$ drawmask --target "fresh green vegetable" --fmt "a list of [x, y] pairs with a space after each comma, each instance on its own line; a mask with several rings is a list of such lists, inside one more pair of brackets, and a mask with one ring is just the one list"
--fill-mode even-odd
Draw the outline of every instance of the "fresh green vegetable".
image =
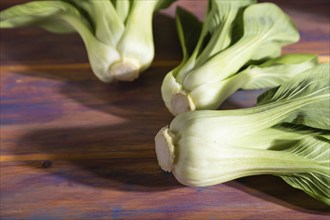
[[170, 5], [174, 0], [165, 1], [161, 0], [118, 0], [114, 1], [106, 0], [102, 1], [86, 0], [63, 0], [61, 1], [36, 1], [14, 6], [1, 12], [0, 17], [0, 28], [11, 28], [32, 25], [38, 26], [55, 33], [70, 33], [75, 31], [79, 33], [86, 47], [92, 70], [99, 79], [105, 82], [109, 82], [116, 80], [132, 81], [138, 77], [140, 73], [149, 67], [154, 57], [154, 48], [152, 30], [152, 17], [155, 11]]
[[[259, 65], [251, 65], [236, 74], [232, 75], [232, 76], [215, 83], [211, 83], [200, 86], [191, 92], [190, 95], [192, 96], [196, 95], [198, 101], [194, 103], [212, 102], [221, 103], [227, 99], [231, 95], [239, 89], [261, 89], [275, 87], [289, 80], [296, 75], [301, 73], [317, 65], [317, 56], [313, 54], [290, 54], [269, 60]], [[217, 93], [213, 93], [214, 86]], [[201, 97], [200, 94], [204, 94]]]
[[177, 116], [171, 123], [169, 127], [163, 127], [155, 137], [156, 151], [159, 164], [162, 169], [173, 173], [177, 180], [185, 185], [194, 186], [207, 186], [221, 183], [245, 176], [264, 174], [272, 174], [281, 177], [289, 184], [330, 205], [330, 74], [330, 64], [326, 63], [315, 67], [292, 78], [292, 80], [268, 91], [259, 96], [257, 105], [251, 108], [235, 110], [200, 110], [183, 113]]
[[[202, 26], [187, 12], [181, 9], [177, 10], [177, 27], [184, 54], [182, 63], [173, 70], [168, 73], [164, 79], [161, 90], [165, 104], [172, 114], [176, 115], [182, 112], [198, 109], [215, 109], [230, 95], [239, 88], [250, 88], [275, 86], [291, 78], [292, 74], [285, 75], [295, 64], [303, 71], [315, 65], [315, 57], [311, 56], [299, 55], [281, 58], [286, 61], [280, 61], [281, 67], [277, 69], [277, 59], [269, 62], [260, 67], [250, 66], [250, 71], [240, 71], [247, 65], [253, 61], [269, 60], [280, 56], [282, 47], [299, 41], [299, 34], [288, 16], [279, 8], [275, 4], [269, 3], [254, 4], [255, 1], [240, 0], [234, 1], [220, 1], [210, 0], [207, 16]], [[284, 71], [276, 77], [275, 72], [263, 67], [273, 65], [275, 71]], [[192, 36], [200, 36], [197, 40]], [[270, 70], [274, 74], [268, 74]], [[300, 71], [294, 71], [296, 75]], [[274, 82], [270, 81], [276, 78]]]

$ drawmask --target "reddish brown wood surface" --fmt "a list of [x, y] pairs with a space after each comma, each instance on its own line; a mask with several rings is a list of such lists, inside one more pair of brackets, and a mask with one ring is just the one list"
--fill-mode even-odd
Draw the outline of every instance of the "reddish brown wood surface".
[[[39, 29], [29, 28], [10, 30], [1, 30], [0, 58], [1, 62], [1, 143], [0, 171], [1, 179], [1, 219], [300, 219], [329, 219], [329, 208], [304, 193], [289, 186], [279, 178], [270, 176], [261, 176], [244, 178], [224, 184], [205, 188], [184, 187], [177, 182], [172, 175], [162, 172], [158, 166], [155, 155], [153, 138], [159, 129], [173, 119], [164, 106], [159, 91], [162, 80], [166, 73], [178, 64], [181, 54], [175, 30], [174, 11], [176, 4], [188, 8], [202, 19], [206, 1], [181, 1], [157, 15], [154, 22], [156, 53], [155, 61], [149, 70], [142, 74], [140, 78], [132, 83], [121, 82], [110, 84], [100, 83], [90, 70], [83, 44], [78, 35], [54, 35]], [[298, 52], [317, 53], [323, 61], [329, 60], [329, 17], [328, 0], [275, 1], [292, 17], [301, 34], [301, 42], [283, 49], [285, 53]], [[252, 106], [259, 92], [245, 92], [239, 91], [228, 100], [221, 108], [228, 109]], [[1, 9], [20, 1], [0, 1]]]

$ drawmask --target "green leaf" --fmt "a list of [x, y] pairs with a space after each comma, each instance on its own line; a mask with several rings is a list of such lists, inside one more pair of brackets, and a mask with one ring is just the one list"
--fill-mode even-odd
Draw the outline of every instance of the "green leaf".
[[43, 20], [39, 22], [36, 22], [35, 25], [40, 27], [50, 32], [56, 33], [59, 34], [63, 34], [76, 32], [76, 30], [70, 25], [66, 22], [60, 19], [52, 19], [50, 20]]
[[228, 47], [230, 45], [232, 37], [232, 29], [234, 25], [234, 21], [238, 15], [240, 13], [249, 5], [257, 2], [254, 0], [246, 0], [224, 1], [220, 1], [210, 0], [210, 12], [208, 13], [204, 23], [211, 35], [211, 37], [205, 48], [202, 52], [198, 58], [197, 65], [201, 65], [205, 63], [209, 58]]
[[123, 23], [125, 24], [127, 18], [129, 13], [132, 2], [131, 4], [131, 0], [116, 0], [114, 5], [115, 5], [116, 10], [118, 15]]
[[252, 65], [238, 74], [248, 74], [249, 80], [246, 84], [242, 86], [242, 89], [259, 89], [275, 87], [289, 80], [293, 77], [313, 67], [318, 63], [316, 55], [312, 54], [288, 54], [277, 58], [269, 60], [260, 65]]
[[[208, 29], [207, 22], [203, 22], [201, 30], [199, 34], [198, 35], [198, 40], [195, 47], [191, 53], [190, 57], [185, 60], [177, 67], [173, 73], [173, 76], [175, 76], [177, 82], [182, 84], [185, 76], [191, 70], [195, 67], [197, 57], [202, 50], [204, 46], [204, 44], [208, 42], [208, 34], [209, 30]], [[207, 13], [210, 13], [211, 8], [211, 4], [209, 1], [208, 4]], [[179, 38], [183, 38], [184, 36], [180, 37], [180, 27], [177, 22], [177, 27], [179, 34]], [[184, 50], [185, 50], [184, 46], [185, 46], [182, 42], [181, 44]], [[188, 40], [184, 39], [180, 42], [186, 41]], [[197, 32], [196, 34], [195, 38], [196, 36], [197, 38]], [[199, 22], [200, 21], [196, 22], [199, 23]], [[196, 20], [198, 19], [193, 19]], [[183, 28], [186, 29], [188, 28]]]
[[259, 38], [261, 37], [266, 40], [258, 47], [258, 53], [255, 53], [252, 59], [257, 60], [270, 57], [276, 57], [280, 55], [281, 51], [281, 47], [290, 44], [297, 42], [300, 38], [299, 34], [291, 20], [289, 16], [284, 13], [279, 7], [274, 4], [270, 3], [264, 3], [262, 4], [257, 4], [250, 7], [245, 11], [244, 16], [244, 37], [249, 37], [253, 38], [258, 41], [262, 39]]
[[254, 4], [246, 8], [244, 12], [244, 36], [235, 44], [213, 57], [205, 64], [197, 67], [193, 70], [189, 72], [185, 78], [183, 87], [187, 90], [190, 91], [202, 84], [220, 81], [234, 74], [250, 60], [253, 59], [259, 59], [279, 56], [281, 49], [281, 47], [295, 42], [299, 40], [299, 34], [286, 14], [279, 8], [275, 5], [270, 3], [261, 3], [259, 4]]
[[[31, 25], [35, 25], [46, 20], [50, 20], [58, 18], [62, 14], [71, 14], [74, 16], [80, 17], [79, 12], [73, 7], [69, 4], [63, 2], [53, 1], [49, 1], [47, 2], [31, 2], [21, 5], [16, 5], [5, 10], [0, 12], [0, 28], [5, 28], [22, 27]], [[63, 24], [52, 24], [52, 26], [56, 30], [56, 25], [60, 30]], [[69, 29], [67, 24], [65, 24], [64, 30]], [[90, 26], [86, 23], [83, 23], [88, 27]], [[84, 19], [82, 22], [86, 22]]]
[[176, 11], [176, 21], [178, 34], [181, 45], [181, 47], [183, 51], [183, 62], [187, 62], [186, 61], [192, 54], [194, 50], [197, 45], [198, 40], [201, 34], [202, 27], [202, 23], [197, 19], [198, 18], [188, 11], [180, 7], [178, 7]]
[[311, 68], [317, 64], [317, 59], [316, 55], [302, 54], [292, 54], [288, 55], [285, 55], [275, 59], [270, 60], [258, 66], [253, 65], [242, 71], [219, 82], [206, 83], [197, 87], [189, 93], [189, 95], [198, 109], [215, 109], [225, 101], [228, 97], [241, 88], [246, 89], [258, 89], [270, 87], [275, 87], [289, 81], [294, 77]]
[[316, 136], [326, 136], [329, 132], [329, 131], [311, 128], [306, 126], [298, 125], [287, 123], [280, 123], [271, 127], [260, 130], [256, 132], [250, 133], [249, 135], [242, 137], [237, 140], [233, 141], [236, 146], [240, 146], [242, 147], [247, 146], [258, 149], [264, 149], [280, 151], [286, 149], [290, 146], [297, 144], [300, 140], [307, 137]]
[[[187, 60], [186, 65], [182, 65], [179, 69], [178, 73], [175, 73], [177, 81], [182, 84], [187, 73], [196, 66], [202, 65], [212, 56], [226, 48], [230, 43], [231, 33], [233, 25], [233, 22], [239, 12], [243, 10], [246, 6], [256, 2], [253, 0], [221, 1], [210, 0], [208, 5], [207, 14], [201, 30], [197, 30], [201, 33], [193, 33], [196, 37], [199, 36], [199, 38], [195, 46], [194, 50], [189, 49], [190, 53], [189, 52], [190, 59], [184, 58]], [[185, 37], [186, 41], [190, 41], [190, 34], [186, 34], [189, 37], [183, 36], [180, 38]], [[178, 31], [180, 36], [180, 27], [178, 24]], [[184, 51], [186, 45], [182, 44], [183, 49]], [[191, 29], [190, 31], [185, 32], [190, 33], [193, 31]], [[189, 18], [193, 21], [197, 19]], [[211, 37], [209, 40], [208, 38], [210, 33]], [[197, 39], [193, 38], [191, 39], [194, 41]], [[185, 40], [181, 40], [182, 43]], [[185, 26], [189, 27], [188, 25]]]
[[157, 3], [155, 7], [155, 11], [157, 11], [168, 7], [177, 0], [153, 0], [158, 2]]
[[98, 40], [104, 43], [115, 47], [118, 42], [124, 31], [124, 24], [116, 11], [111, 1], [107, 0], [98, 1], [84, 0], [66, 0], [83, 9], [88, 13], [89, 17], [93, 22], [93, 26], [95, 27], [95, 35]]
[[329, 76], [330, 68], [330, 62], [325, 64], [321, 64], [300, 74], [292, 79], [292, 80], [264, 93], [258, 97], [257, 105], [259, 106], [271, 103], [282, 101], [315, 99], [315, 101], [309, 104], [302, 106], [297, 111], [295, 114], [287, 118], [286, 121], [291, 123], [304, 125], [316, 128], [329, 130], [330, 126], [330, 117], [330, 74]]
[[317, 199], [322, 201], [330, 206], [330, 170], [329, 166], [330, 162], [330, 140], [321, 136], [309, 136], [311, 137], [306, 137], [300, 141], [295, 145], [285, 150], [287, 152], [289, 152], [299, 157], [306, 158], [310, 160], [309, 165], [315, 164], [318, 168], [309, 172], [307, 168], [305, 173], [300, 173], [289, 175], [280, 175], [287, 183], [296, 188], [300, 189], [304, 191], [308, 194]]

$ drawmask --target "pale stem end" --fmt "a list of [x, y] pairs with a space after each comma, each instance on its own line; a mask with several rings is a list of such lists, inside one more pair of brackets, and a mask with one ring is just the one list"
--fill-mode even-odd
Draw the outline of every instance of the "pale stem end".
[[108, 72], [114, 80], [119, 81], [132, 81], [139, 77], [139, 75], [140, 71], [138, 65], [133, 61], [118, 61], [111, 65]]
[[177, 115], [184, 112], [193, 111], [197, 108], [196, 107], [193, 101], [189, 95], [184, 91], [180, 91], [182, 92], [177, 93], [172, 96], [171, 103], [171, 113], [176, 116]]
[[172, 170], [174, 159], [174, 152], [173, 135], [172, 135], [167, 127], [163, 127], [157, 134], [155, 138], [155, 147], [158, 163], [163, 170], [169, 172], [173, 171]]

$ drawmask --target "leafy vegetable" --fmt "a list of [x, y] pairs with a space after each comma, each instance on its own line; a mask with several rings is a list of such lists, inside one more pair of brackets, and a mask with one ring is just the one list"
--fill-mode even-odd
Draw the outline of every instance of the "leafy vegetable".
[[[291, 78], [293, 74], [282, 73], [277, 76], [277, 71], [289, 71], [296, 63], [302, 71], [315, 65], [314, 57], [310, 55], [293, 55], [264, 63], [260, 70], [255, 66], [250, 66], [248, 71], [240, 71], [252, 61], [260, 61], [280, 57], [281, 47], [299, 41], [299, 34], [289, 18], [282, 10], [272, 3], [264, 3], [254, 4], [255, 1], [240, 0], [236, 1], [220, 1], [210, 0], [207, 16], [202, 27], [196, 21], [190, 30], [191, 22], [185, 21], [193, 16], [179, 8], [177, 12], [177, 27], [184, 54], [182, 63], [176, 68], [168, 73], [164, 79], [161, 90], [165, 104], [172, 114], [176, 115], [182, 112], [197, 109], [215, 109], [231, 94], [239, 88], [250, 88], [275, 86]], [[199, 40], [188, 38], [200, 29]], [[240, 34], [240, 27], [243, 27], [243, 36], [235, 40]], [[277, 69], [276, 62], [280, 62], [281, 67]], [[192, 50], [193, 42], [197, 42], [194, 49]], [[272, 70], [264, 67], [273, 65]], [[251, 76], [255, 79], [248, 80]], [[241, 81], [237, 78], [245, 78]], [[296, 75], [299, 70], [295, 70]], [[272, 75], [267, 72], [272, 71]]]
[[289, 184], [330, 205], [330, 101], [330, 64], [326, 63], [315, 67], [292, 78], [292, 80], [270, 90], [259, 96], [257, 105], [251, 108], [235, 110], [204, 110], [182, 113], [173, 120], [169, 126], [161, 129], [155, 138], [157, 156], [159, 164], [163, 170], [172, 172], [180, 183], [191, 186], [207, 186], [221, 183], [245, 176], [264, 174], [273, 174], [281, 177]]
[[[312, 54], [290, 54], [269, 60], [259, 65], [251, 65], [242, 71], [232, 76], [220, 81], [221, 82], [210, 83], [200, 86], [190, 93], [190, 97], [197, 97], [195, 104], [197, 103], [210, 102], [214, 102], [221, 103], [227, 99], [231, 95], [239, 89], [259, 89], [275, 87], [289, 80], [293, 77], [317, 65], [317, 56]], [[215, 89], [217, 93], [214, 92], [213, 88]]]
[[138, 77], [140, 73], [149, 67], [154, 57], [154, 48], [152, 32], [152, 17], [154, 12], [162, 8], [169, 6], [174, 0], [163, 1], [159, 0], [140, 1], [136, 0], [97, 1], [89, 0], [63, 0], [61, 1], [36, 1], [14, 6], [1, 12], [0, 17], [0, 28], [11, 28], [32, 25], [38, 26], [55, 33], [70, 33], [75, 31], [79, 33], [85, 44], [92, 70], [99, 79], [105, 82], [109, 82], [116, 80], [132, 81]]

